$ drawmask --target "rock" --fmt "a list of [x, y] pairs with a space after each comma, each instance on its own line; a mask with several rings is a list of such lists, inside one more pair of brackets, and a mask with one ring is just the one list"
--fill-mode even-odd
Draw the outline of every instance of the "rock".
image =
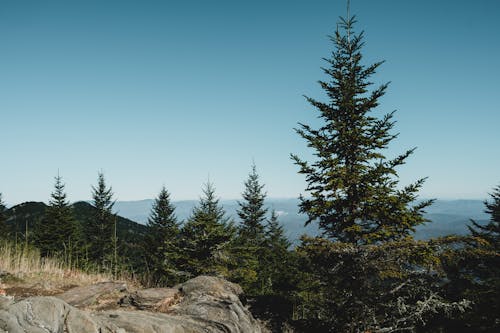
[[124, 292], [127, 289], [126, 284], [122, 283], [110, 282], [103, 282], [92, 285], [79, 287], [71, 289], [67, 291], [56, 296], [69, 304], [78, 308], [82, 308], [97, 304], [99, 300], [114, 293]]
[[191, 317], [202, 323], [207, 327], [211, 327], [218, 328], [213, 332], [261, 332], [261, 328], [259, 324], [253, 317], [249, 311], [241, 302], [238, 297], [242, 292], [242, 288], [238, 285], [220, 278], [207, 276], [199, 276], [184, 283], [178, 286], [183, 296], [181, 301], [169, 309], [169, 313], [171, 314]]
[[141, 310], [154, 310], [162, 312], [166, 312], [166, 308], [178, 302], [181, 297], [180, 289], [174, 288], [150, 288], [139, 290], [126, 296], [120, 300], [120, 304], [125, 305], [130, 305], [135, 307]]
[[200, 322], [187, 317], [179, 317], [161, 313], [155, 313], [140, 311], [112, 311], [99, 313], [94, 316], [95, 320], [102, 323], [101, 330], [102, 333], [136, 332], [147, 333], [173, 332], [178, 333], [220, 333], [229, 331], [218, 330], [214, 330]]
[[5, 304], [0, 303], [0, 329], [10, 333], [22, 333], [26, 332], [35, 333], [62, 332], [74, 333], [79, 332], [98, 332], [99, 327], [89, 315], [71, 306], [59, 299], [52, 297], [34, 297], [32, 298], [27, 298], [18, 302]]
[[[123, 290], [124, 284], [99, 284], [91, 286], [75, 288], [64, 293], [57, 297], [32, 297], [16, 301], [0, 296], [0, 332], [30, 332], [37, 333], [62, 332], [75, 333], [79, 332], [124, 333], [140, 332], [145, 333], [232, 333], [262, 333], [259, 324], [242, 304], [237, 295], [242, 292], [239, 286], [216, 277], [201, 276], [172, 288], [155, 288], [136, 291], [128, 296], [130, 303], [136, 307], [151, 310], [145, 311], [132, 309], [105, 311], [91, 311], [92, 305], [83, 310], [68, 304], [65, 300], [83, 308], [107, 294]], [[98, 295], [89, 295], [93, 290]], [[158, 306], [168, 304], [163, 308]]]

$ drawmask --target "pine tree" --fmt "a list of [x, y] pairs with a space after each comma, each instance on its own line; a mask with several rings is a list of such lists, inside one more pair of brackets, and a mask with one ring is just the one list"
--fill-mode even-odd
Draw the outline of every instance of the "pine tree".
[[94, 219], [88, 224], [87, 233], [90, 259], [99, 264], [104, 268], [109, 267], [112, 261], [113, 249], [114, 225], [114, 220], [112, 210], [114, 205], [112, 187], [107, 188], [103, 173], [99, 172], [98, 175], [98, 183], [96, 187], [92, 186], [92, 190], [93, 204], [96, 209]]
[[209, 181], [203, 190], [203, 197], [201, 197], [199, 203], [194, 209], [191, 216], [183, 226], [181, 233], [183, 257], [181, 260], [183, 269], [193, 275], [208, 274], [223, 275], [227, 274], [226, 262], [228, 258], [228, 248], [234, 236], [234, 228], [230, 219], [225, 216], [225, 212], [219, 201], [215, 196], [215, 189]]
[[431, 204], [431, 200], [423, 201], [412, 206], [425, 179], [421, 179], [401, 189], [397, 188], [398, 182], [396, 168], [404, 164], [406, 160], [415, 150], [411, 149], [392, 159], [387, 159], [383, 152], [397, 135], [391, 133], [395, 123], [392, 119], [394, 112], [387, 114], [380, 119], [370, 114], [379, 104], [379, 99], [384, 95], [388, 85], [384, 84], [370, 92], [370, 78], [383, 62], [378, 62], [366, 67], [362, 63], [363, 33], [357, 34], [353, 33], [354, 17], [340, 18], [339, 29], [330, 38], [335, 47], [330, 59], [325, 59], [330, 67], [322, 69], [330, 80], [319, 82], [329, 99], [326, 103], [307, 97], [307, 101], [319, 111], [319, 116], [324, 123], [317, 129], [301, 123], [296, 132], [307, 141], [309, 147], [313, 149], [316, 160], [311, 163], [303, 160], [292, 153], [291, 157], [300, 168], [299, 173], [306, 175], [307, 189], [311, 197], [301, 197], [300, 211], [309, 215], [306, 224], [316, 221], [327, 236], [334, 240], [362, 244], [398, 239], [411, 233], [417, 225], [426, 222], [423, 216], [423, 209]]
[[8, 235], [8, 230], [6, 222], [6, 218], [5, 214], [6, 208], [4, 203], [2, 199], [2, 193], [0, 193], [0, 239], [7, 239]]
[[468, 227], [473, 237], [458, 238], [462, 243], [452, 244], [453, 248], [443, 260], [446, 264], [448, 288], [453, 297], [457, 298], [462, 297], [471, 300], [473, 304], [472, 310], [465, 314], [462, 320], [462, 326], [477, 327], [482, 332], [494, 332], [499, 330], [500, 326], [499, 317], [500, 307], [500, 254], [500, 184], [490, 194], [490, 200], [484, 200], [485, 212], [490, 214], [490, 221], [484, 226], [471, 219], [472, 225]]
[[260, 246], [264, 239], [264, 226], [263, 224], [267, 210], [264, 206], [264, 202], [266, 194], [262, 192], [264, 185], [259, 184], [259, 177], [257, 173], [255, 164], [252, 165], [252, 170], [244, 184], [246, 188], [242, 194], [244, 201], [242, 202], [237, 202], [240, 208], [237, 212], [241, 220], [241, 223], [239, 227], [239, 236], [247, 243], [249, 243], [255, 246]]
[[62, 179], [58, 174], [55, 178], [54, 192], [52, 192], [50, 201], [40, 225], [36, 228], [36, 245], [40, 250], [42, 255], [55, 254], [65, 254], [65, 258], [70, 258], [77, 253], [72, 252], [76, 249], [76, 244], [78, 240], [77, 227], [73, 214], [72, 208], [66, 198], [65, 185], [62, 181]]
[[147, 262], [148, 268], [150, 272], [150, 278], [155, 285], [173, 285], [180, 282], [176, 274], [179, 252], [178, 239], [180, 231], [178, 222], [174, 212], [175, 208], [171, 202], [169, 193], [164, 186], [154, 202], [150, 216], [148, 220], [148, 232], [145, 237], [145, 243]]
[[283, 227], [278, 220], [278, 215], [274, 209], [273, 209], [269, 220], [266, 227], [265, 252], [262, 261], [262, 276], [261, 278], [265, 291], [269, 293], [275, 292], [273, 293], [279, 292], [281, 288], [287, 279], [287, 271], [290, 271], [291, 267], [290, 263], [288, 262], [289, 256], [288, 248], [292, 245], [287, 238]]
[[283, 225], [278, 221], [278, 215], [275, 210], [272, 210], [271, 216], [267, 224], [266, 237], [268, 243], [273, 252], [282, 252], [287, 250], [291, 245], [291, 244], [287, 237], [286, 237]]
[[473, 236], [479, 237], [484, 239], [492, 246], [498, 251], [500, 250], [500, 185], [493, 189], [493, 191], [490, 195], [492, 202], [484, 201], [485, 208], [486, 206], [485, 212], [491, 216], [489, 223], [483, 226], [472, 220], [471, 221], [473, 225], [469, 227], [469, 231], [470, 230]]
[[231, 263], [230, 276], [231, 280], [241, 285], [247, 294], [260, 294], [262, 287], [261, 274], [264, 269], [262, 260], [264, 253], [265, 229], [263, 224], [267, 210], [264, 206], [264, 202], [266, 195], [263, 191], [264, 185], [260, 184], [255, 164], [253, 164], [252, 169], [247, 179], [244, 184], [245, 188], [242, 194], [243, 200], [238, 202], [239, 208], [237, 211], [242, 223], [238, 226], [238, 233], [237, 238], [231, 243]]

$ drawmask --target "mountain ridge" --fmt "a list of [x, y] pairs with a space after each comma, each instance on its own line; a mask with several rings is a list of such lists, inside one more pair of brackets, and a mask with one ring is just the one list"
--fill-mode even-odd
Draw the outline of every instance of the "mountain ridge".
[[[438, 200], [426, 210], [425, 216], [432, 222], [417, 226], [415, 235], [416, 239], [425, 239], [452, 234], [464, 235], [468, 233], [468, 226], [471, 218], [484, 225], [490, 217], [484, 212], [484, 204], [482, 200], [466, 199], [458, 199], [456, 200]], [[118, 236], [122, 239], [135, 240], [147, 231], [146, 224], [154, 199], [143, 199], [141, 200], [115, 201], [114, 211], [117, 215], [118, 229]], [[287, 198], [282, 199], [276, 198], [268, 198], [265, 205], [269, 210], [268, 214], [273, 209], [278, 213], [280, 222], [284, 225], [287, 237], [295, 243], [303, 234], [318, 235], [321, 233], [315, 222], [304, 226], [307, 219], [305, 215], [299, 213], [299, 199]], [[41, 220], [47, 205], [41, 202], [29, 201], [11, 207], [6, 211], [7, 223], [16, 225], [14, 230], [22, 234], [26, 226], [32, 230], [36, 222]], [[79, 201], [72, 204], [76, 219], [83, 224], [88, 223], [92, 216], [93, 205], [86, 201]], [[194, 206], [198, 204], [198, 200], [179, 200], [172, 202], [176, 208], [175, 212], [180, 222], [187, 220], [190, 215]], [[238, 200], [234, 199], [219, 200], [226, 212], [235, 222], [239, 221], [237, 213], [238, 205]]]

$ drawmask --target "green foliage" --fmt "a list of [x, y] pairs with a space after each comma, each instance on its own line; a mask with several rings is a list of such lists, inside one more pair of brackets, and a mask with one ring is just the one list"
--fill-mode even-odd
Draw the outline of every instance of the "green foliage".
[[240, 284], [247, 294], [255, 295], [261, 293], [265, 282], [262, 280], [263, 262], [265, 235], [265, 228], [263, 224], [267, 210], [264, 206], [264, 202], [266, 195], [263, 191], [264, 185], [260, 184], [255, 164], [253, 164], [252, 169], [247, 179], [244, 184], [245, 188], [242, 194], [243, 200], [238, 202], [239, 208], [237, 212], [241, 220], [238, 230], [237, 238], [231, 243], [231, 256], [230, 279]]
[[488, 242], [488, 245], [492, 247], [496, 252], [500, 252], [500, 185], [493, 189], [493, 191], [490, 195], [492, 201], [485, 201], [484, 203], [486, 208], [485, 212], [490, 215], [490, 220], [488, 224], [483, 226], [478, 224], [474, 221], [471, 221], [473, 225], [469, 229], [473, 236], [482, 238]]
[[261, 261], [261, 266], [260, 275], [262, 294], [282, 294], [290, 291], [290, 278], [289, 273], [293, 271], [293, 264], [291, 258], [291, 254], [288, 250], [291, 244], [285, 235], [283, 227], [278, 220], [278, 214], [273, 210], [266, 226], [266, 234]]
[[86, 233], [89, 259], [100, 264], [103, 268], [111, 266], [113, 250], [114, 224], [114, 219], [112, 211], [114, 201], [112, 200], [113, 194], [111, 187], [107, 188], [103, 173], [98, 173], [98, 183], [96, 187], [92, 186], [92, 190], [93, 204], [96, 209], [94, 213], [94, 219], [88, 222]]
[[416, 241], [408, 238], [376, 245], [357, 245], [350, 243], [333, 242], [328, 239], [303, 237], [301, 246], [296, 250], [302, 259], [302, 266], [306, 275], [298, 291], [299, 308], [297, 312], [298, 319], [321, 322], [325, 331], [336, 332], [393, 332], [406, 331], [415, 332], [420, 328], [425, 328], [427, 323], [437, 318], [450, 317], [465, 311], [471, 305], [467, 300], [447, 301], [442, 292], [442, 282], [445, 276], [438, 253], [439, 244], [435, 242]]
[[8, 228], [6, 222], [6, 217], [5, 213], [6, 209], [5, 205], [2, 199], [2, 193], [0, 193], [0, 239], [7, 239], [8, 233]]
[[183, 256], [180, 260], [180, 267], [186, 272], [194, 276], [202, 274], [217, 275], [227, 276], [228, 272], [229, 250], [235, 234], [235, 228], [229, 218], [225, 217], [225, 213], [217, 198], [215, 196], [215, 189], [211, 183], [207, 183], [203, 191], [203, 197], [201, 197], [198, 206], [195, 207], [191, 216], [184, 225], [181, 231], [182, 247]]
[[466, 298], [472, 301], [472, 309], [449, 324], [456, 327], [483, 332], [498, 331], [500, 327], [500, 240], [499, 226], [500, 220], [500, 186], [497, 186], [491, 195], [491, 201], [485, 201], [486, 212], [491, 215], [489, 223], [483, 226], [478, 224], [474, 221], [470, 228], [472, 236], [468, 237], [447, 237], [448, 246], [442, 257], [447, 275], [448, 281], [445, 287], [449, 298], [453, 299], [460, 298]]
[[237, 212], [241, 220], [241, 223], [239, 227], [239, 236], [244, 239], [245, 242], [256, 246], [260, 246], [264, 239], [264, 226], [263, 224], [267, 210], [264, 206], [264, 202], [266, 194], [262, 192], [264, 185], [259, 184], [259, 177], [257, 173], [255, 164], [252, 165], [252, 170], [245, 182], [245, 191], [242, 193], [243, 201], [238, 203], [240, 208]]
[[22, 242], [26, 243], [27, 239], [29, 244], [33, 243], [33, 235], [36, 235], [38, 227], [42, 226], [41, 222], [45, 216], [47, 205], [41, 202], [26, 202], [14, 206], [5, 211], [5, 215], [7, 219], [7, 225], [10, 233], [9, 237], [16, 245]]
[[153, 285], [173, 285], [180, 282], [177, 272], [177, 266], [180, 254], [179, 245], [179, 237], [180, 231], [178, 222], [174, 212], [175, 208], [170, 201], [170, 195], [164, 186], [160, 192], [153, 205], [150, 217], [147, 224], [148, 230], [144, 240], [144, 244], [148, 270], [148, 278]]
[[66, 194], [64, 191], [65, 186], [59, 174], [55, 179], [54, 191], [51, 195], [51, 199], [41, 222], [37, 228], [35, 233], [36, 245], [40, 250], [42, 256], [61, 254], [63, 253], [71, 256], [76, 254], [78, 239], [78, 230], [74, 218], [72, 209], [66, 198]]
[[328, 237], [344, 242], [366, 244], [399, 239], [410, 234], [416, 226], [427, 221], [422, 217], [423, 209], [433, 202], [427, 200], [410, 207], [423, 183], [424, 178], [399, 190], [396, 168], [402, 165], [415, 149], [411, 149], [392, 159], [387, 159], [383, 152], [397, 135], [391, 133], [394, 126], [393, 113], [387, 114], [380, 119], [370, 114], [379, 104], [379, 98], [385, 94], [387, 83], [370, 92], [370, 78], [383, 62], [378, 62], [366, 67], [362, 63], [363, 34], [353, 34], [354, 17], [341, 20], [339, 24], [343, 33], [338, 30], [330, 37], [335, 46], [330, 59], [325, 59], [330, 67], [323, 69], [331, 81], [319, 81], [330, 101], [324, 103], [308, 97], [308, 102], [318, 110], [323, 123], [317, 130], [302, 123], [296, 132], [307, 141], [309, 147], [313, 149], [316, 160], [311, 163], [301, 160], [296, 154], [291, 157], [300, 168], [300, 173], [305, 175], [308, 185], [306, 189], [311, 194], [310, 198], [301, 197], [300, 211], [308, 215], [308, 223], [316, 221]]

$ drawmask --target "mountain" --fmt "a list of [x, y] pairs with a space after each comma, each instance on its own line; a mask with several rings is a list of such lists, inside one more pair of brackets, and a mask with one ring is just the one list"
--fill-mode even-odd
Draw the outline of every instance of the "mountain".
[[[9, 208], [6, 212], [7, 224], [11, 231], [13, 238], [18, 239], [24, 239], [27, 230], [28, 232], [28, 238], [32, 235], [35, 230], [42, 225], [45, 211], [48, 206], [42, 202], [26, 202]], [[143, 225], [121, 216], [117, 215], [117, 236], [119, 241], [122, 245], [124, 251], [128, 252], [132, 251], [133, 244], [138, 244], [143, 235], [148, 229]], [[75, 219], [79, 225], [83, 227], [91, 221], [95, 215], [96, 208], [86, 202], [80, 201], [72, 205]]]
[[[418, 227], [414, 236], [418, 239], [427, 239], [452, 234], [464, 235], [468, 233], [467, 225], [470, 225], [470, 219], [474, 219], [481, 224], [487, 223], [489, 216], [484, 211], [484, 205], [482, 200], [436, 200], [434, 204], [428, 208], [425, 215], [431, 222]], [[266, 200], [266, 206], [271, 209], [275, 209], [280, 217], [280, 221], [284, 224], [289, 239], [294, 240], [299, 239], [302, 234], [317, 235], [321, 232], [314, 223], [304, 227], [306, 217], [298, 212], [299, 199], [281, 199], [271, 198]], [[116, 211], [121, 215], [143, 224], [147, 224], [147, 219], [150, 212], [153, 200], [147, 199], [139, 201], [120, 201], [116, 202], [115, 207]], [[176, 214], [180, 221], [188, 219], [193, 207], [199, 202], [195, 200], [173, 201], [173, 203], [176, 207]], [[236, 222], [239, 220], [236, 211], [238, 208], [237, 200], [222, 200], [221, 202], [228, 215], [232, 217]]]

